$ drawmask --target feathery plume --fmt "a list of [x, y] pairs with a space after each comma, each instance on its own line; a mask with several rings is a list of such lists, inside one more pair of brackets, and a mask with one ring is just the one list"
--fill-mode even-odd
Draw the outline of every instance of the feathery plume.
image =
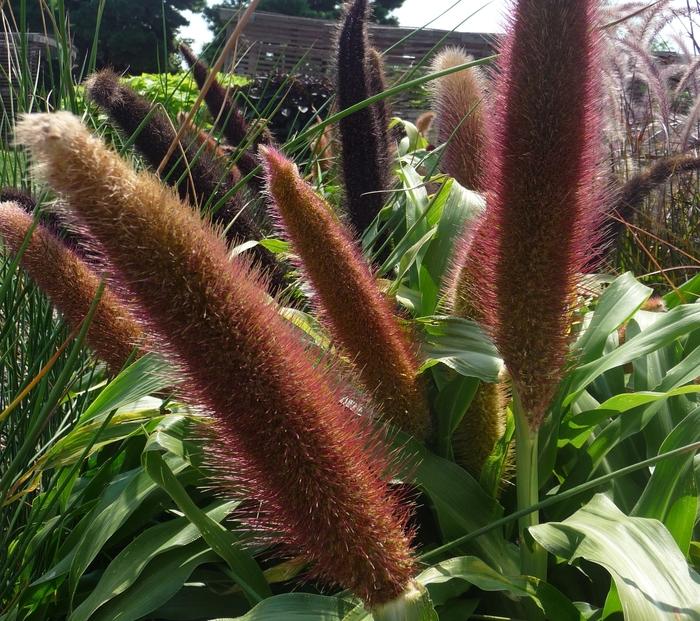
[[[577, 275], [586, 267], [595, 240], [604, 194], [597, 189], [597, 165], [599, 160], [598, 57], [599, 42], [594, 17], [595, 0], [520, 0], [515, 8], [513, 22], [500, 55], [500, 79], [489, 124], [490, 142], [485, 160], [487, 164], [484, 187], [489, 194], [488, 206], [472, 241], [465, 269], [469, 270], [475, 303], [504, 359], [517, 395], [533, 430], [540, 426], [564, 369], [568, 348], [569, 329]], [[533, 71], [533, 59], [537, 59], [537, 71]]]
[[[227, 90], [218, 80], [214, 80], [206, 93], [204, 99], [208, 109], [214, 120], [214, 124], [222, 133], [231, 146], [240, 150], [236, 157], [237, 164], [246, 177], [257, 168], [257, 163], [253, 155], [248, 151], [246, 146], [251, 136], [252, 128], [241, 111], [234, 104]], [[181, 43], [180, 50], [187, 63], [192, 70], [193, 76], [201, 91], [209, 77], [209, 68], [203, 61], [199, 60], [187, 45]], [[250, 149], [254, 152], [259, 144], [273, 144], [273, 139], [266, 127], [260, 130], [256, 129], [257, 134], [253, 138]], [[258, 190], [263, 186], [263, 179], [258, 175], [254, 175], [251, 180]]]
[[[380, 123], [372, 107], [367, 107], [339, 120], [342, 155], [342, 164], [346, 207], [356, 233], [361, 236], [383, 207], [384, 199], [383, 191], [387, 189], [388, 165], [382, 143], [382, 134]], [[369, 47], [367, 29], [369, 10], [368, 0], [353, 0], [346, 5], [337, 47], [337, 105], [340, 110], [346, 109], [368, 98], [371, 94], [371, 86], [368, 74]]]
[[378, 289], [367, 264], [359, 252], [349, 233], [333, 215], [330, 207], [300, 176], [296, 165], [275, 149], [261, 147], [268, 191], [285, 230], [301, 260], [301, 264], [315, 290], [332, 331], [356, 365], [360, 378], [369, 392], [373, 393], [386, 418], [398, 427], [423, 440], [428, 436], [430, 428], [430, 414], [423, 388], [417, 376], [418, 364], [413, 348], [394, 317], [386, 300]]
[[405, 528], [407, 514], [387, 485], [388, 465], [382, 444], [363, 418], [345, 410], [328, 372], [313, 366], [294, 328], [283, 320], [265, 295], [257, 272], [239, 257], [229, 259], [227, 247], [200, 218], [149, 173], [138, 173], [88, 132], [75, 116], [65, 113], [28, 115], [16, 128], [17, 140], [29, 148], [38, 173], [57, 191], [63, 194], [105, 252], [119, 294], [133, 301], [139, 312], [137, 316], [184, 375], [182, 396], [212, 416], [216, 439], [212, 450], [220, 486], [229, 490], [235, 485], [265, 507], [264, 522], [295, 553], [305, 556], [315, 575], [352, 591], [370, 605], [381, 605], [401, 596], [409, 587], [415, 568]]
[[[633, 220], [634, 216], [647, 196], [657, 188], [670, 180], [673, 176], [700, 170], [700, 158], [694, 155], [680, 154], [659, 159], [646, 169], [627, 180], [621, 188], [613, 203], [610, 213], [620, 219], [627, 222]], [[615, 239], [625, 230], [624, 223], [616, 220], [611, 227], [610, 236], [611, 240]]]
[[[485, 80], [480, 69], [473, 67], [439, 78], [433, 82], [432, 93], [438, 128], [438, 143], [446, 145], [441, 160], [442, 169], [466, 188], [476, 191], [483, 191], [483, 153], [486, 139], [484, 101], [486, 93]], [[433, 61], [432, 71], [439, 72], [474, 60], [459, 47], [448, 47], [441, 51]]]
[[[137, 135], [134, 144], [153, 168], [157, 169], [172, 143], [176, 138], [176, 133], [168, 117], [127, 86], [120, 83], [118, 76], [110, 70], [103, 70], [90, 77], [86, 82], [86, 93], [89, 98], [106, 111], [113, 120], [129, 137]], [[217, 166], [204, 150], [193, 150], [180, 143], [180, 147], [172, 156], [163, 170], [163, 176], [171, 184], [175, 184], [181, 179], [185, 180], [177, 186], [180, 196], [198, 205], [215, 204], [230, 194], [235, 184], [228, 174]], [[256, 224], [243, 209], [240, 199], [234, 194], [227, 199], [214, 216], [215, 221], [225, 226], [233, 223], [228, 229], [230, 242], [238, 243], [253, 240], [260, 240], [263, 236]], [[256, 260], [271, 274], [271, 285], [281, 289], [284, 285], [284, 273], [274, 256], [261, 246], [255, 246], [252, 250]]]
[[[70, 328], [77, 328], [86, 317], [98, 291], [100, 280], [84, 262], [46, 227], [38, 223], [32, 232], [34, 218], [15, 202], [0, 202], [0, 235], [11, 253], [18, 254], [24, 241], [31, 231], [31, 237], [20, 259], [20, 264], [30, 277], [47, 296], [63, 316]], [[87, 334], [87, 343], [115, 374], [123, 368], [136, 347], [143, 345], [142, 331], [109, 289], [105, 289], [100, 300]]]

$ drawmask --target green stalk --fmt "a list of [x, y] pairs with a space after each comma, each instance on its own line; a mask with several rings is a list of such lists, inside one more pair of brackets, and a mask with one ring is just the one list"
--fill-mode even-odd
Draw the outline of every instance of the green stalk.
[[[538, 452], [538, 432], [531, 427], [528, 418], [516, 393], [513, 402], [516, 436], [516, 470], [517, 504], [518, 510], [523, 510], [537, 504], [539, 500]], [[533, 511], [522, 516], [519, 520], [519, 525], [521, 560], [521, 574], [527, 575], [546, 580], [547, 568], [547, 552], [528, 535], [527, 529], [539, 523], [539, 511]]]

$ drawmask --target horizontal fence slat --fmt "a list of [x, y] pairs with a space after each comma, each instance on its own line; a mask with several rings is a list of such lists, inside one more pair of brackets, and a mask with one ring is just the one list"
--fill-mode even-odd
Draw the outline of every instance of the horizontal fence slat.
[[[269, 74], [273, 72], [288, 73], [293, 72], [314, 75], [321, 77], [331, 77], [334, 65], [335, 41], [339, 27], [336, 21], [313, 19], [256, 11], [242, 33], [239, 49], [246, 50], [245, 56], [235, 59], [235, 72], [252, 77]], [[380, 51], [390, 50], [384, 54], [384, 61], [389, 71], [399, 74], [412, 69], [434, 50], [451, 45], [459, 45], [477, 59], [493, 54], [494, 36], [485, 34], [454, 32], [432, 29], [417, 30], [410, 28], [370, 25], [369, 36], [371, 44]], [[410, 95], [406, 94], [391, 103], [400, 115], [415, 116], [409, 102]], [[234, 26], [235, 9], [220, 9], [220, 14], [226, 21], [230, 20], [229, 35]], [[231, 70], [233, 58], [228, 58], [227, 67]]]

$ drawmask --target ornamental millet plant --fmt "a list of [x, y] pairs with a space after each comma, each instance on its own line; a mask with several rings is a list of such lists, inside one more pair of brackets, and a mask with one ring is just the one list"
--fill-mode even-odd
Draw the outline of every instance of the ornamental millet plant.
[[[0, 236], [11, 253], [18, 254], [21, 250], [20, 264], [34, 282], [47, 296], [59, 311], [70, 328], [77, 329], [87, 316], [99, 290], [100, 279], [84, 261], [45, 226], [35, 222], [33, 216], [25, 211], [18, 203], [3, 201], [0, 205]], [[127, 310], [109, 289], [105, 287], [87, 333], [87, 343], [108, 366], [112, 373], [118, 373], [134, 355], [141, 355], [139, 350], [144, 344], [143, 332]]]
[[[495, 93], [489, 118], [484, 189], [487, 193], [487, 208], [474, 234], [465, 268], [470, 271], [475, 306], [499, 348], [512, 381], [517, 429], [516, 443], [519, 504], [521, 508], [537, 502], [537, 434], [565, 370], [577, 276], [585, 269], [598, 232], [604, 194], [598, 188], [600, 149], [599, 37], [595, 15], [597, 4], [594, 0], [520, 0], [513, 8], [513, 16], [499, 56]], [[546, 571], [546, 557], [522, 541], [524, 571], [541, 577]], [[520, 523], [523, 529], [537, 520], [534, 514]]]
[[300, 265], [314, 288], [322, 316], [355, 365], [364, 387], [373, 395], [385, 418], [397, 427], [424, 441], [428, 438], [431, 426], [430, 413], [424, 387], [418, 375], [419, 366], [414, 346], [398, 324], [387, 301], [379, 291], [369, 266], [360, 253], [350, 233], [337, 218], [328, 204], [300, 177], [297, 166], [276, 149], [260, 147], [267, 183], [267, 190], [286, 234], [293, 243], [293, 248], [300, 258]]
[[37, 173], [68, 201], [104, 253], [110, 279], [119, 295], [132, 302], [137, 320], [183, 376], [180, 395], [213, 418], [214, 439], [204, 445], [222, 490], [242, 489], [264, 508], [254, 527], [265, 526], [292, 551], [308, 560], [312, 575], [351, 590], [380, 614], [386, 604], [391, 611], [396, 600], [412, 604], [414, 561], [405, 527], [408, 513], [386, 483], [391, 471], [383, 443], [366, 418], [347, 410], [341, 403], [341, 393], [325, 366], [314, 367], [295, 329], [283, 320], [266, 294], [259, 274], [240, 255], [230, 260], [227, 246], [202, 218], [148, 172], [137, 173], [68, 113], [28, 115], [16, 128], [17, 141], [29, 148]]

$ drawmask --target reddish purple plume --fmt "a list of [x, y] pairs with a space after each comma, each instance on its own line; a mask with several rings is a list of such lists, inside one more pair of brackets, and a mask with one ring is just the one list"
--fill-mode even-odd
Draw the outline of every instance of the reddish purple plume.
[[364, 386], [375, 398], [387, 420], [423, 441], [430, 433], [430, 414], [424, 388], [417, 374], [419, 366], [413, 345], [401, 329], [388, 303], [379, 290], [368, 265], [357, 248], [350, 233], [332, 212], [331, 207], [300, 177], [297, 166], [274, 148], [260, 148], [269, 192], [286, 232], [301, 260], [301, 265], [318, 296], [321, 308], [333, 334], [354, 362]]
[[212, 416], [215, 439], [207, 450], [218, 474], [215, 483], [226, 492], [244, 489], [248, 498], [261, 503], [263, 524], [294, 553], [304, 556], [315, 575], [354, 592], [371, 606], [391, 601], [407, 590], [415, 568], [406, 526], [408, 510], [387, 487], [391, 471], [383, 439], [369, 427], [368, 420], [343, 407], [336, 383], [322, 365], [314, 367], [295, 329], [281, 318], [274, 303], [266, 296], [259, 274], [240, 257], [230, 258], [227, 246], [197, 214], [147, 172], [138, 173], [88, 132], [76, 117], [66, 113], [29, 115], [16, 129], [18, 142], [29, 147], [37, 170], [54, 189], [63, 194], [103, 250], [119, 295], [133, 303], [139, 320], [183, 374], [182, 396]]
[[595, 0], [520, 0], [515, 8], [512, 23], [500, 54], [493, 112], [490, 116], [485, 185], [489, 203], [480, 225], [476, 227], [466, 266], [471, 272], [475, 307], [492, 333], [506, 364], [518, 395], [533, 427], [540, 426], [566, 365], [571, 314], [577, 276], [586, 266], [597, 235], [604, 199], [598, 180], [600, 136], [599, 101], [599, 40], [595, 25]]

